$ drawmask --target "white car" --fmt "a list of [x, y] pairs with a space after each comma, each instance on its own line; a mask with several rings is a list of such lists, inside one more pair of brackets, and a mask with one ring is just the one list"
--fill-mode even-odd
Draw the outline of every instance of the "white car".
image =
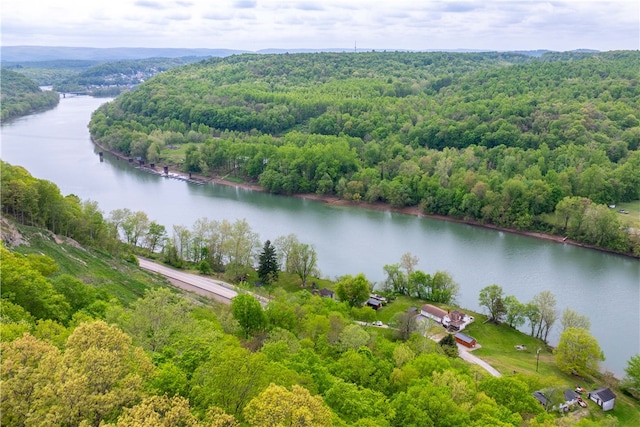
[[383, 322], [381, 321], [376, 321], [372, 323], [374, 324], [372, 325], [377, 326], [383, 326]]

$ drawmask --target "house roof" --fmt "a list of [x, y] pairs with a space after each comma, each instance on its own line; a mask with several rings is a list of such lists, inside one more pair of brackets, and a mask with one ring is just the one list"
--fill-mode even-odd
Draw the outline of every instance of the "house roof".
[[439, 308], [429, 304], [426, 304], [421, 307], [421, 310], [432, 315], [437, 317], [442, 318], [446, 315], [447, 315], [447, 312]]
[[462, 322], [464, 317], [464, 313], [463, 313], [458, 310], [454, 310], [453, 312], [449, 313], [450, 319], [453, 321], [458, 321]]
[[577, 399], [579, 396], [579, 394], [575, 392], [575, 391], [571, 389], [568, 389], [564, 391], [564, 398], [566, 402], [568, 402]]
[[596, 395], [604, 402], [606, 402], [615, 399], [615, 394], [608, 388], [601, 388], [596, 390], [589, 393], [591, 395]]
[[383, 303], [379, 300], [374, 298], [369, 298], [367, 302], [368, 305], [377, 306], [381, 306], [382, 304]]
[[334, 292], [326, 288], [324, 288], [319, 291], [319, 292], [321, 296], [329, 296], [333, 297], [334, 296]]
[[458, 332], [458, 333], [455, 334], [455, 338], [457, 338], [464, 342], [471, 343], [473, 343], [475, 340], [476, 339], [463, 333]]
[[546, 406], [548, 402], [548, 400], [546, 396], [540, 391], [534, 391], [536, 392], [532, 393], [533, 397], [537, 399], [542, 405]]

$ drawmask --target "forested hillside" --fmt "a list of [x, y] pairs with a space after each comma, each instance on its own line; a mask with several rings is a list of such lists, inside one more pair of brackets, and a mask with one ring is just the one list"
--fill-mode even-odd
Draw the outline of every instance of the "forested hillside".
[[59, 97], [56, 92], [46, 91], [42, 91], [35, 82], [24, 76], [16, 72], [4, 69], [0, 69], [0, 99], [1, 119], [2, 121], [30, 113], [37, 110], [50, 108], [56, 105], [59, 101]]
[[640, 86], [640, 52], [550, 53], [537, 58], [507, 53], [415, 53], [381, 52], [347, 54], [244, 55], [213, 59], [165, 72], [95, 112], [90, 125], [92, 137], [112, 150], [158, 164], [174, 164], [188, 172], [238, 177], [257, 182], [268, 191], [287, 194], [308, 193], [337, 196], [350, 201], [382, 202], [396, 208], [419, 206], [426, 214], [436, 214], [510, 228], [555, 233], [592, 245], [624, 253], [640, 253], [640, 239], [622, 215], [606, 206], [640, 199]]

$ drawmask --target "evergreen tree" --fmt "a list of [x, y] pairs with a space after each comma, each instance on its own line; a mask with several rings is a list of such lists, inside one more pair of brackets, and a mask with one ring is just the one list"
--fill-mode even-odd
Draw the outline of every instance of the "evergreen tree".
[[267, 240], [259, 257], [259, 264], [258, 275], [261, 281], [265, 284], [270, 284], [278, 279], [279, 268], [275, 246], [271, 245], [270, 240]]

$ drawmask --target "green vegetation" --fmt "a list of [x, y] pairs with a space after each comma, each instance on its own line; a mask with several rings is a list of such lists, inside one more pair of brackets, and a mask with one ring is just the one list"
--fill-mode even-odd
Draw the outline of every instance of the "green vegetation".
[[[640, 74], [640, 53], [633, 51], [597, 53], [549, 54], [537, 58], [507, 53], [420, 53], [380, 52], [349, 54], [242, 55], [208, 60], [164, 72], [95, 112], [90, 125], [91, 135], [102, 144], [125, 155], [177, 166], [186, 172], [238, 178], [257, 183], [270, 192], [287, 194], [306, 193], [335, 196], [354, 202], [383, 202], [394, 208], [417, 206], [424, 212], [509, 228], [558, 234], [583, 243], [622, 253], [640, 255], [640, 237], [606, 205], [635, 202], [640, 199], [640, 91], [636, 82]], [[184, 157], [178, 156], [175, 147], [184, 147]]]
[[[371, 292], [365, 275], [345, 276], [336, 284], [318, 280], [315, 287], [333, 287], [343, 302], [310, 293], [316, 279], [310, 274], [303, 277], [292, 267], [314, 251], [291, 235], [275, 239], [276, 258], [283, 271], [268, 287], [269, 300], [263, 306], [252, 294], [240, 293], [229, 306], [169, 289], [164, 280], [138, 269], [135, 253], [154, 256], [196, 272], [203, 265], [247, 286], [259, 275], [253, 268], [261, 243], [244, 219], [232, 223], [198, 219], [192, 229], [175, 226], [172, 240], [143, 213], [120, 208], [104, 219], [96, 205], [61, 196], [54, 184], [33, 178], [23, 169], [2, 163], [3, 242], [11, 242], [11, 248], [1, 246], [2, 272], [0, 279], [0, 389], [0, 423], [7, 426], [36, 425], [127, 425], [264, 426], [290, 422], [294, 425], [403, 427], [408, 426], [496, 426], [637, 425], [640, 420], [637, 401], [632, 396], [637, 384], [637, 358], [631, 359], [623, 390], [614, 377], [588, 369], [579, 382], [588, 390], [603, 386], [611, 387], [617, 396], [615, 409], [606, 414], [591, 401], [585, 411], [576, 408], [567, 415], [545, 410], [532, 396], [533, 391], [550, 388], [556, 396], [579, 381], [565, 371], [579, 368], [574, 357], [562, 372], [556, 356], [541, 340], [558, 316], [552, 293], [543, 290], [528, 304], [536, 307], [531, 338], [504, 323], [485, 322], [485, 316], [473, 312], [475, 321], [465, 330], [482, 345], [473, 353], [497, 367], [504, 376], [494, 377], [456, 357], [457, 347], [440, 345], [424, 335], [406, 309], [430, 302], [451, 310], [457, 307], [396, 292], [389, 280], [389, 303], [378, 312], [360, 305]], [[382, 267], [385, 271], [406, 273], [406, 284], [432, 282], [415, 279], [417, 258], [406, 253], [397, 268]], [[562, 323], [572, 333], [588, 326], [577, 313], [565, 312]], [[377, 319], [384, 319], [391, 327], [360, 326], [354, 319]], [[432, 276], [437, 283], [452, 285], [444, 273]], [[64, 235], [26, 224], [45, 226]], [[426, 293], [440, 299], [439, 291]], [[87, 244], [82, 247], [69, 236]]]
[[16, 72], [2, 68], [0, 71], [0, 80], [2, 83], [0, 86], [0, 120], [4, 121], [13, 118], [28, 114], [38, 110], [48, 109], [57, 105], [59, 101], [59, 97], [56, 92], [48, 91], [42, 91], [35, 82], [24, 76]]

